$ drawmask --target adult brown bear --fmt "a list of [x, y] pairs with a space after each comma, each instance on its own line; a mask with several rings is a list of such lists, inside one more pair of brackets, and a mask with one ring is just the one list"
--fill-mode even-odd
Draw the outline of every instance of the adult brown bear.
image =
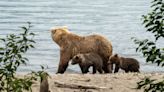
[[69, 31], [67, 27], [53, 27], [55, 28], [51, 28], [51, 32], [52, 38], [60, 47], [60, 60], [58, 69], [57, 73], [64, 73], [68, 65], [68, 62], [76, 55], [80, 53], [82, 53], [80, 54], [92, 52], [96, 53], [101, 56], [101, 57], [103, 61], [103, 69], [105, 73], [110, 73], [112, 72], [111, 67], [113, 66], [108, 66], [107, 61], [108, 63], [109, 58], [112, 54], [112, 46], [111, 42], [106, 39], [105, 37], [98, 35], [81, 36], [74, 34]]

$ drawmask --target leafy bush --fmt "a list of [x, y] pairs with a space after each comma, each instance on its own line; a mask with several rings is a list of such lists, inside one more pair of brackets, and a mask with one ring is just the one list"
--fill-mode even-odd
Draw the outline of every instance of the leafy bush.
[[136, 51], [138, 51], [142, 52], [144, 57], [146, 58], [146, 62], [156, 63], [158, 66], [162, 66], [163, 68], [164, 64], [164, 48], [159, 48], [157, 47], [155, 42], [151, 41], [150, 41], [147, 39], [146, 39], [142, 41], [140, 41], [136, 39], [134, 39], [135, 44], [136, 44], [140, 45], [136, 48]]
[[151, 5], [152, 10], [153, 11], [147, 14], [148, 15], [143, 15], [143, 23], [145, 27], [146, 27], [148, 32], [152, 32], [154, 34], [155, 40], [156, 41], [150, 41], [147, 39], [146, 39], [142, 41], [138, 40], [139, 39], [134, 39], [134, 42], [139, 45], [136, 50], [137, 51], [138, 51], [142, 52], [144, 57], [146, 57], [146, 62], [150, 62], [155, 63], [159, 66], [164, 66], [164, 47], [160, 48], [156, 46], [156, 43], [159, 38], [163, 39], [164, 37], [164, 0], [155, 0], [153, 1], [152, 2], [152, 7]]
[[144, 91], [147, 92], [163, 92], [164, 90], [164, 80], [160, 81], [158, 81], [155, 79], [151, 79], [147, 77], [145, 78], [136, 84], [138, 85], [137, 88], [138, 89], [144, 88]]
[[21, 64], [27, 64], [25, 63], [29, 60], [23, 56], [30, 48], [34, 48], [33, 44], [36, 42], [33, 39], [33, 38], [35, 34], [29, 31], [31, 27], [30, 23], [29, 22], [27, 27], [21, 27], [24, 32], [18, 35], [12, 34], [8, 35], [5, 39], [3, 38], [0, 39], [1, 43], [3, 44], [0, 48], [0, 92], [4, 91], [5, 92], [23, 92], [23, 90], [33, 91], [31, 89], [32, 83], [33, 85], [33, 80], [35, 80], [37, 79], [33, 76], [27, 76], [23, 78], [17, 78], [16, 76], [16, 72], [18, 68]]
[[152, 12], [148, 13], [147, 15], [143, 15], [144, 20], [143, 23], [147, 29], [147, 31], [152, 32], [154, 35], [157, 41], [159, 38], [163, 38], [164, 36], [164, 0], [153, 0], [152, 3], [151, 9], [152, 7]]
[[45, 71], [45, 67], [43, 66], [41, 66], [42, 71], [41, 69], [41, 71], [37, 71], [37, 72], [32, 71], [31, 75], [32, 75], [38, 78], [39, 81], [41, 82], [47, 78], [51, 76]]
[[[147, 15], [143, 15], [143, 23], [147, 29], [148, 32], [152, 32], [154, 35], [155, 39], [154, 41], [150, 41], [147, 39], [141, 41], [133, 37], [135, 44], [138, 44], [138, 48], [137, 46], [136, 51], [142, 52], [143, 56], [146, 58], [146, 62], [149, 62], [156, 63], [158, 67], [159, 66], [163, 67], [164, 65], [164, 47], [160, 48], [156, 46], [156, 43], [159, 38], [163, 39], [164, 37], [164, 0], [153, 0], [151, 8], [152, 8], [152, 12], [148, 13]], [[149, 78], [144, 78], [144, 79], [137, 83], [138, 84], [137, 89], [141, 89], [142, 87], [144, 90], [144, 92], [163, 92], [164, 90], [164, 79], [161, 81], [154, 80]]]

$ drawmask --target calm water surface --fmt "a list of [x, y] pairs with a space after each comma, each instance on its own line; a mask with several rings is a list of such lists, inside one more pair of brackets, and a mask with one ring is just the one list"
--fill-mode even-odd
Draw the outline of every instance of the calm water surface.
[[[95, 33], [103, 35], [112, 41], [113, 46], [114, 50], [114, 53], [118, 53], [123, 56], [136, 58], [140, 61], [141, 67], [141, 71], [146, 72], [159, 72], [163, 71], [164, 73], [164, 68], [160, 68], [155, 66], [151, 64], [145, 63], [145, 59], [142, 57], [141, 53], [136, 53], [135, 48], [136, 46], [131, 39], [131, 37], [136, 37], [142, 39], [146, 38], [153, 39], [153, 37], [151, 34], [144, 31], [145, 30], [141, 23], [141, 15], [146, 14], [149, 10], [151, 0], [92, 0], [0, 0], [0, 37], [3, 37], [11, 33], [19, 33], [20, 26], [25, 26], [27, 21], [32, 22], [33, 28], [30, 30], [37, 34], [35, 38], [36, 42], [37, 42], [35, 46], [37, 48], [31, 50], [26, 54], [29, 59], [29, 63], [25, 66], [21, 66], [18, 72], [28, 72], [31, 70], [40, 70], [40, 65], [47, 66], [49, 67], [48, 72], [55, 73], [58, 66], [59, 60], [59, 47], [53, 42], [51, 38], [49, 29], [54, 26], [68, 26], [71, 32], [81, 35], [87, 35]], [[73, 71], [80, 72], [79, 67], [71, 65], [68, 67], [68, 71]], [[164, 47], [164, 41], [161, 39], [157, 44]]]

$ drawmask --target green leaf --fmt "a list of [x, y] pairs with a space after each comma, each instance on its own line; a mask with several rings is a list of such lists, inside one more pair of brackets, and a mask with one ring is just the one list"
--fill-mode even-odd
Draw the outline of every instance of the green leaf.
[[0, 50], [4, 50], [4, 48], [0, 47]]
[[155, 43], [151, 41], [146, 44], [150, 45], [148, 46], [155, 45]]
[[45, 67], [41, 65], [41, 69], [43, 70], [44, 68]]
[[35, 48], [32, 44], [28, 45], [32, 48]]
[[34, 36], [35, 34], [31, 32], [32, 33], [28, 34]]
[[28, 61], [28, 58], [24, 58], [26, 57], [22, 58], [24, 61]]
[[21, 60], [21, 63], [26, 65], [26, 61], [25, 60]]
[[24, 31], [25, 29], [25, 35], [28, 29], [25, 27], [21, 27]]
[[17, 55], [20, 60], [22, 57], [22, 56], [23, 55], [19, 54]]
[[0, 38], [0, 42], [1, 41], [5, 42], [6, 40], [2, 38]]
[[146, 24], [145, 27], [148, 27], [154, 25], [154, 23], [152, 22], [150, 22]]
[[27, 40], [30, 42], [35, 43], [35, 41], [33, 40]]

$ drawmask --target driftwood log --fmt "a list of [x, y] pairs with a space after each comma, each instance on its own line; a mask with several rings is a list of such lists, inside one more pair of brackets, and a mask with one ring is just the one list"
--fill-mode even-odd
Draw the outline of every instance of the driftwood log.
[[106, 89], [106, 87], [100, 87], [92, 85], [85, 85], [77, 84], [67, 83], [56, 81], [54, 83], [57, 87], [64, 88], [78, 89]]

